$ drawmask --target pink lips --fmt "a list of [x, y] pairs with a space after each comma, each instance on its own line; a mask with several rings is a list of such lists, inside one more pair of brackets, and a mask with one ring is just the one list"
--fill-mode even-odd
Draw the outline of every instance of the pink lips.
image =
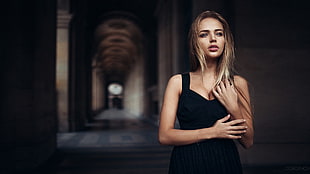
[[215, 45], [210, 45], [212, 46], [208, 47], [209, 51], [216, 51], [220, 48], [219, 47]]

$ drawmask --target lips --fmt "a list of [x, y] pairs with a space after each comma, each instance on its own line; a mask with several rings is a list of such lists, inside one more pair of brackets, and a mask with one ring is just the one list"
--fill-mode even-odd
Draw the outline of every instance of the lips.
[[218, 51], [219, 47], [216, 45], [212, 45], [208, 47], [208, 50], [214, 52], [214, 51]]

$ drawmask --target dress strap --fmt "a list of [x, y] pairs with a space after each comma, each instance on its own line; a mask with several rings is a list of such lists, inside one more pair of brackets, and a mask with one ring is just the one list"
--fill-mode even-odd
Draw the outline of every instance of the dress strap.
[[188, 91], [189, 90], [190, 82], [190, 78], [189, 73], [183, 73], [182, 76], [182, 91]]

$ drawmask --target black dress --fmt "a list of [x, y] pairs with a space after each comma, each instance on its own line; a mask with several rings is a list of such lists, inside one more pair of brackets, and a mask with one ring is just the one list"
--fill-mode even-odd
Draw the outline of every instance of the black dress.
[[[234, 141], [230, 139], [212, 139], [208, 140], [205, 140], [201, 142], [188, 145], [179, 146], [175, 146], [172, 151], [169, 170], [169, 174], [242, 174], [242, 169], [239, 154]], [[210, 127], [214, 125], [217, 120], [222, 118], [228, 114], [224, 106], [216, 99], [212, 100], [208, 100], [199, 94], [189, 88], [190, 84], [190, 77], [189, 73], [182, 74], [182, 93], [179, 99], [177, 115], [180, 125], [180, 129], [185, 130], [191, 130]]]

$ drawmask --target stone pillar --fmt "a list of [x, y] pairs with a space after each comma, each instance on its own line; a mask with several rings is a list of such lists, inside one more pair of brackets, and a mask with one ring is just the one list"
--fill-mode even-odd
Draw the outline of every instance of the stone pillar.
[[68, 86], [69, 88], [68, 79], [68, 72], [69, 64], [68, 66], [69, 58], [69, 23], [71, 19], [71, 15], [66, 10], [62, 9], [58, 9], [57, 16], [57, 55], [56, 60], [57, 58], [56, 69], [56, 83], [57, 97], [58, 119], [58, 131], [61, 132], [66, 132], [69, 130], [68, 119], [69, 121], [68, 114]]
[[91, 59], [87, 53], [89, 45], [88, 39], [93, 36], [88, 33], [86, 28], [87, 24], [86, 17], [87, 13], [87, 9], [85, 7], [88, 1], [74, 1], [74, 5], [72, 5], [72, 16], [70, 24], [70, 43], [69, 66], [69, 105], [69, 131], [74, 131], [83, 130], [88, 119], [93, 119], [90, 118], [91, 114], [91, 77], [92, 79], [91, 64], [92, 64]]
[[189, 21], [191, 16], [190, 3], [185, 1], [170, 0], [168, 1], [159, 1], [157, 12], [158, 24], [158, 90], [159, 105], [160, 109], [162, 105], [162, 101], [166, 86], [169, 79], [172, 75], [183, 72], [188, 71], [188, 55], [187, 38], [189, 25]]
[[144, 103], [143, 101], [145, 93], [144, 88], [144, 71], [143, 66], [144, 68], [144, 62], [143, 58], [139, 55], [136, 57], [138, 57], [135, 63], [132, 67], [125, 82], [124, 89], [124, 97], [123, 101], [125, 110], [134, 115], [139, 117], [143, 115], [143, 107]]
[[171, 25], [172, 23], [171, 30], [171, 40], [172, 64], [173, 70], [172, 68], [173, 74], [189, 71], [189, 63], [188, 42], [188, 32], [190, 27], [192, 14], [190, 13], [192, 12], [191, 7], [191, 2], [184, 0], [173, 0], [172, 3], [172, 7], [171, 14], [172, 12]]
[[103, 74], [103, 70], [97, 67], [93, 66], [92, 73], [92, 110], [95, 114], [102, 110], [104, 108], [105, 94], [105, 84]]
[[158, 7], [157, 16], [158, 14], [158, 69], [158, 87], [157, 85], [159, 103], [158, 107], [161, 108], [162, 104], [162, 99], [164, 95], [166, 85], [169, 79], [169, 78], [172, 74], [172, 58], [171, 45], [172, 47], [171, 38], [171, 33], [172, 13], [171, 15], [172, 2], [170, 1], [160, 1]]

